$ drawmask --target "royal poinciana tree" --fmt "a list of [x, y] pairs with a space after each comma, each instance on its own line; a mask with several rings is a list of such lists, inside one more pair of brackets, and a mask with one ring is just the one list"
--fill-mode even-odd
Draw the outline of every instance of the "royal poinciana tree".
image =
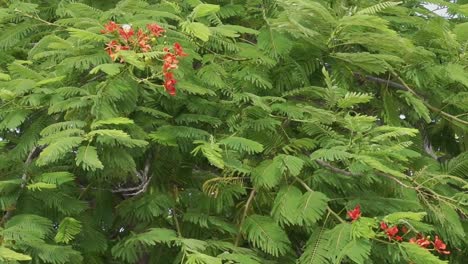
[[[175, 263], [210, 264], [233, 263], [247, 264], [270, 263], [467, 263], [468, 116], [468, 5], [467, 1], [409, 0], [405, 2], [300, 0], [146, 1], [134, 0], [112, 1], [33, 0], [29, 1], [3, 1], [0, 11], [0, 263]], [[426, 2], [436, 4], [443, 11], [432, 12]]]

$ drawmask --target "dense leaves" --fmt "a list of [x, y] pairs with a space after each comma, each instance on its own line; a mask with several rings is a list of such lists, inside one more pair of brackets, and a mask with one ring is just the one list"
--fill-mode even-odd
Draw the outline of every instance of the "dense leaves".
[[468, 90], [468, 12], [466, 1], [324, 1], [320, 0], [156, 1], [129, 0], [97, 1], [80, 0], [26, 1], [3, 1], [0, 10], [0, 254], [0, 263], [187, 263], [196, 264], [247, 263], [465, 263], [467, 258]]

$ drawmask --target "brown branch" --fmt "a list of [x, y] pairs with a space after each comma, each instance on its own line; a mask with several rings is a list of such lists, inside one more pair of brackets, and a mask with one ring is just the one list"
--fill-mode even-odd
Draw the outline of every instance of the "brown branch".
[[140, 184], [136, 186], [132, 187], [124, 188], [120, 188], [111, 190], [112, 193], [122, 193], [126, 196], [135, 196], [142, 193], [146, 191], [152, 177], [148, 176], [151, 164], [151, 155], [148, 155], [148, 156], [145, 163], [143, 171], [135, 173], [140, 180]]
[[[426, 195], [432, 197], [437, 200], [445, 203], [448, 205], [452, 206], [452, 203], [458, 204], [459, 202], [450, 197], [439, 194], [433, 190], [420, 184], [417, 186], [411, 186], [405, 183], [399, 179], [389, 174], [378, 171], [375, 174], [389, 179], [395, 182], [401, 186], [405, 188], [411, 189], [415, 191], [423, 197]], [[317, 163], [333, 172], [341, 174], [348, 176], [365, 176], [362, 174], [354, 174], [348, 171], [337, 168], [327, 162], [316, 160]], [[418, 184], [415, 180], [411, 179], [408, 177], [413, 183]]]
[[[182, 237], [182, 233], [179, 222], [177, 216], [177, 209], [174, 205], [174, 208], [172, 208], [172, 214], [173, 218], [177, 233], [179, 237]], [[176, 201], [178, 200], [179, 193], [177, 185], [174, 185], [173, 192], [175, 202]]]
[[[315, 160], [315, 162], [316, 162], [323, 167], [328, 169], [333, 172], [344, 175], [349, 176], [356, 177], [363, 176], [363, 174], [355, 174], [349, 171], [344, 170], [336, 167], [327, 162], [320, 160]], [[393, 176], [392, 175], [381, 172], [376, 172], [377, 175], [387, 178], [394, 181], [398, 184], [406, 188], [412, 189], [416, 189], [415, 187], [407, 185], [400, 180]]]
[[[23, 174], [22, 175], [21, 179], [20, 192], [17, 197], [15, 201], [15, 208], [17, 202], [20, 197], [22, 191], [26, 186], [27, 183], [29, 179], [29, 175], [27, 171], [29, 166], [35, 158], [39, 155], [43, 148], [39, 147], [34, 147], [29, 154], [24, 164]], [[17, 208], [9, 210], [3, 215], [3, 216], [1, 220], [0, 221], [0, 226], [1, 226], [13, 215], [13, 211]]]
[[335, 167], [332, 165], [324, 161], [320, 160], [316, 160], [314, 161], [323, 167], [324, 167], [328, 169], [333, 172], [344, 175], [349, 176], [362, 176], [358, 174], [353, 174], [353, 173], [339, 168]]
[[393, 72], [392, 74], [398, 79], [400, 83], [393, 81], [388, 80], [377, 77], [364, 75], [358, 73], [354, 73], [354, 77], [361, 79], [365, 79], [376, 83], [388, 85], [388, 86], [402, 90], [408, 91], [412, 94], [418, 98], [432, 111], [436, 113], [439, 113], [447, 119], [466, 125], [468, 125], [468, 121], [463, 120], [440, 109], [431, 105], [421, 96], [416, 93], [403, 79]]
[[256, 193], [256, 191], [255, 189], [251, 189], [253, 190], [251, 191], [247, 201], [246, 202], [241, 221], [239, 224], [239, 229], [238, 233], [236, 237], [235, 244], [234, 244], [236, 247], [239, 246], [240, 241], [242, 236], [241, 231], [242, 226], [247, 216], [250, 205]]
[[363, 79], [376, 83], [382, 84], [387, 86], [391, 86], [391, 87], [406, 91], [407, 89], [405, 86], [397, 82], [392, 81], [376, 77], [367, 75], [363, 75], [359, 73], [353, 73], [355, 77], [362, 80]]

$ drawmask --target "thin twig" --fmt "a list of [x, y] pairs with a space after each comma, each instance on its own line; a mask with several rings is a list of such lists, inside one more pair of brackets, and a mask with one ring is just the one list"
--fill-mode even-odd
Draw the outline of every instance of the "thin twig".
[[[182, 237], [182, 234], [179, 222], [177, 216], [177, 209], [174, 207], [172, 210], [172, 214], [173, 218], [177, 233], [179, 237]], [[177, 202], [178, 198], [178, 189], [176, 185], [174, 185], [173, 194], [174, 192], [174, 198]]]
[[253, 190], [251, 191], [247, 201], [246, 202], [241, 221], [239, 224], [239, 229], [238, 233], [236, 237], [235, 244], [236, 248], [239, 244], [241, 239], [242, 234], [240, 229], [241, 229], [244, 222], [247, 216], [250, 205], [256, 193], [256, 191], [255, 189], [251, 189]]
[[38, 21], [48, 25], [58, 27], [63, 27], [60, 25], [58, 25], [51, 22], [45, 20], [37, 16], [34, 16], [24, 12], [18, 9], [15, 9], [14, 11], [22, 15], [27, 17]]

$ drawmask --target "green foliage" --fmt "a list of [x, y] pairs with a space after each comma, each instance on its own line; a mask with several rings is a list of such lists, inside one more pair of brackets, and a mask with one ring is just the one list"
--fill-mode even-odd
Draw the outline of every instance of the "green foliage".
[[278, 226], [274, 223], [273, 219], [266, 216], [256, 215], [252, 215], [247, 217], [242, 227], [242, 231], [245, 232], [248, 239], [253, 245], [274, 256], [277, 256], [286, 254], [290, 246], [290, 242], [287, 237], [286, 233]]
[[76, 235], [80, 233], [81, 229], [81, 223], [75, 219], [70, 217], [68, 217], [63, 219], [59, 225], [56, 236], [55, 236], [54, 240], [59, 243], [63, 243], [67, 244], [72, 240], [73, 240]]
[[[412, 1], [408, 2], [291, 0], [211, 1], [188, 0], [22, 1], [4, 1], [0, 8], [0, 240], [0, 262], [41, 264], [118, 263], [274, 264], [351, 263], [465, 263], [467, 258], [468, 103], [467, 10], [465, 1]], [[430, 251], [411, 242], [420, 236], [431, 239]], [[146, 26], [155, 23], [165, 29], [161, 36], [151, 35]], [[448, 7], [446, 16], [430, 10], [426, 2]], [[111, 19], [117, 24], [116, 32], [100, 33]], [[445, 250], [434, 250], [435, 235], [447, 245]], [[399, 229], [395, 236], [380, 226], [380, 222]], [[119, 35], [130, 28], [135, 31], [128, 42]], [[175, 97], [163, 91], [175, 80]], [[188, 54], [173, 61], [168, 52]], [[138, 32], [138, 27], [148, 33], [147, 39]], [[114, 46], [117, 38], [123, 46]], [[143, 52], [146, 43], [152, 48]]]

